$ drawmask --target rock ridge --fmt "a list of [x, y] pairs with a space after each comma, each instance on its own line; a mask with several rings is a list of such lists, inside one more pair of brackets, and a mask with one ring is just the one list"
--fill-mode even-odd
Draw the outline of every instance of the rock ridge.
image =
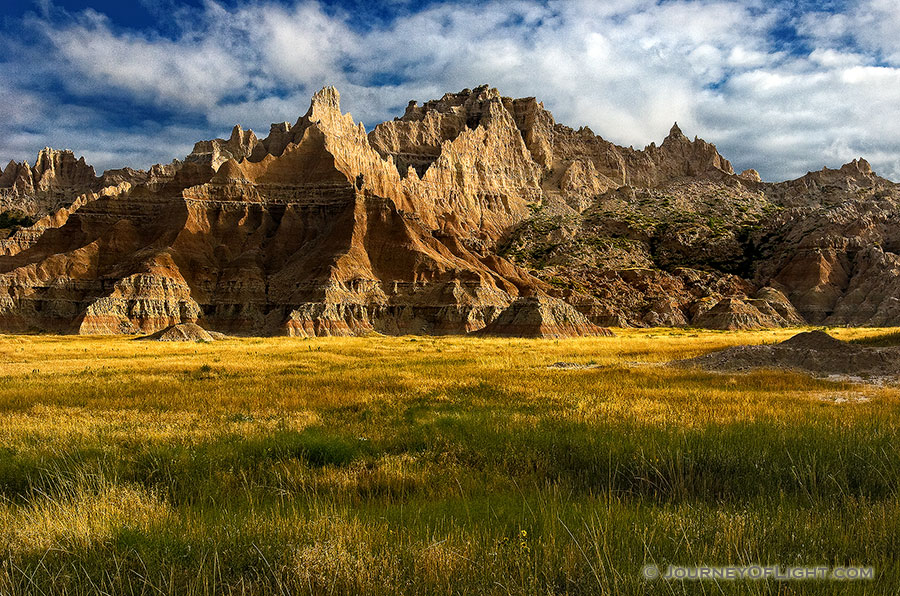
[[227, 139], [200, 140], [185, 158], [144, 170], [109, 170], [101, 176], [70, 151], [41, 150], [34, 164], [11, 162], [0, 175], [0, 211], [9, 223], [0, 239], [0, 332], [155, 333], [183, 324], [235, 335], [463, 334], [546, 337], [606, 334], [608, 326], [694, 326], [735, 329], [820, 324], [900, 325], [900, 192], [894, 183], [877, 176], [863, 158], [783, 183], [764, 183], [753, 169], [738, 174], [712, 143], [686, 137], [676, 122], [663, 142], [637, 150], [614, 145], [584, 127], [576, 130], [558, 123], [535, 97], [513, 99], [484, 84], [420, 104], [411, 101], [403, 114], [368, 131], [340, 108], [340, 92], [329, 86], [313, 95], [308, 111], [294, 122], [274, 123], [264, 139], [237, 124]]

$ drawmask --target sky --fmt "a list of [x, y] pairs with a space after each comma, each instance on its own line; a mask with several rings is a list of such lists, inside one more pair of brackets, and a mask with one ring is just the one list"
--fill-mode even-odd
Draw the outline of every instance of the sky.
[[99, 170], [127, 166], [144, 168], [185, 156], [197, 140], [228, 136], [235, 123], [266, 136], [271, 122], [294, 121], [307, 110], [310, 96], [321, 87], [334, 84], [342, 94], [342, 108], [368, 127], [402, 114], [409, 100], [423, 101], [486, 83], [513, 97], [536, 96], [561, 124], [588, 127], [611, 142], [640, 148], [663, 139], [675, 120], [686, 134], [713, 142], [738, 171], [755, 167], [766, 180], [784, 180], [865, 156], [879, 174], [900, 182], [900, 4], [892, 0], [498, 0], [494, 1], [234, 0], [5, 0], [0, 7], [0, 160], [33, 161], [40, 147], [71, 149]]

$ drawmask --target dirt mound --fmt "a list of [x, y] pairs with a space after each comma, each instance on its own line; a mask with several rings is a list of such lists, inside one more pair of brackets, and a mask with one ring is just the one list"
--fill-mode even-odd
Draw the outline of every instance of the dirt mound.
[[725, 372], [735, 372], [767, 368], [794, 370], [811, 374], [818, 377], [841, 377], [856, 380], [883, 381], [895, 382], [900, 380], [900, 348], [875, 348], [844, 342], [820, 331], [813, 331], [799, 334], [779, 344], [771, 345], [737, 346], [698, 357], [674, 362], [672, 366], [687, 367], [697, 367], [707, 370]]
[[213, 341], [226, 338], [226, 336], [220, 333], [207, 331], [195, 323], [182, 323], [167, 328], [154, 334], [141, 338], [146, 340], [165, 341], [179, 341], [183, 342], [196, 341]]
[[835, 351], [845, 352], [857, 350], [858, 346], [839, 340], [822, 331], [812, 331], [798, 334], [779, 344], [782, 347], [796, 350]]

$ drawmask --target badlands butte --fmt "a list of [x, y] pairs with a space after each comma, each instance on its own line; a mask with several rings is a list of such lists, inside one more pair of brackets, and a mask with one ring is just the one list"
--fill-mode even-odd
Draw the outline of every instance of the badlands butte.
[[0, 179], [0, 332], [152, 334], [180, 324], [195, 324], [210, 332], [239, 335], [474, 334], [557, 337], [608, 333], [609, 326], [689, 326], [730, 329], [805, 325], [900, 326], [900, 186], [876, 175], [863, 159], [787, 182], [765, 183], [753, 169], [738, 174], [712, 144], [685, 136], [676, 125], [664, 141], [639, 150], [612, 145], [586, 128], [576, 130], [557, 123], [535, 98], [511, 99], [486, 86], [407, 106], [405, 115], [368, 131], [340, 109], [338, 91], [327, 87], [314, 95], [308, 112], [294, 123], [273, 124], [265, 139], [236, 125], [230, 138], [199, 142], [187, 158], [143, 171], [126, 168], [97, 175], [92, 167], [68, 151], [42, 150], [34, 164], [10, 162]]

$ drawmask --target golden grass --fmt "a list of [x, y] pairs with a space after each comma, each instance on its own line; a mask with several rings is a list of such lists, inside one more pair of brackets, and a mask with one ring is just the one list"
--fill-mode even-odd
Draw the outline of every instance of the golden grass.
[[172, 509], [158, 497], [138, 487], [91, 482], [76, 485], [52, 498], [47, 496], [36, 496], [26, 507], [0, 506], [0, 541], [6, 545], [7, 552], [23, 555], [53, 550], [64, 551], [89, 548], [95, 544], [109, 539], [123, 526], [144, 530], [166, 522], [172, 515]]
[[[900, 389], [824, 381], [785, 371], [721, 374], [664, 367], [664, 363], [735, 345], [779, 342], [798, 330], [738, 332], [652, 329], [617, 331], [616, 337], [543, 340], [408, 337], [231, 339], [213, 343], [155, 343], [117, 337], [0, 336], [0, 561], [0, 593], [93, 593], [98, 586], [113, 593], [519, 593], [643, 593], [649, 588], [637, 572], [646, 561], [730, 563], [846, 561], [879, 565], [886, 586], [900, 587], [894, 532], [900, 530], [897, 480], [900, 476]], [[840, 339], [879, 338], [892, 330], [830, 329]], [[551, 368], [556, 362], [577, 363], [583, 368]], [[724, 593], [748, 593], [739, 586], [724, 587]], [[821, 593], [806, 585], [794, 593]]]
[[[253, 411], [256, 426], [265, 418], [293, 416], [292, 425], [314, 420], [320, 409], [396, 402], [429, 396], [438, 400], [446, 389], [486, 382], [496, 383], [516, 399], [560, 405], [560, 415], [589, 419], [596, 417], [627, 417], [651, 423], [691, 424], [795, 415], [799, 402], [843, 394], [858, 396], [860, 391], [846, 383], [827, 383], [780, 371], [738, 375], [718, 375], [693, 371], [679, 371], [655, 365], [734, 345], [778, 342], [792, 335], [796, 330], [733, 332], [654, 330], [617, 330], [617, 337], [545, 341], [457, 338], [327, 338], [308, 340], [290, 338], [238, 339], [208, 344], [139, 342], [129, 338], [0, 336], [0, 411], [7, 411], [0, 432], [16, 426], [19, 414], [25, 427], [52, 429], [58, 422], [60, 431], [102, 427], [112, 433], [116, 424], [126, 433], [130, 423], [161, 434], [198, 432], [222, 424], [214, 416]], [[900, 395], [895, 388], [879, 389], [866, 387], [862, 394], [872, 400], [856, 410], [871, 408]], [[861, 329], [833, 329], [832, 334], [844, 339], [870, 336], [884, 331]], [[561, 361], [596, 365], [591, 369], [549, 370], [548, 365]], [[171, 412], [150, 422], [142, 412]], [[843, 408], [841, 416], [853, 415]]]

